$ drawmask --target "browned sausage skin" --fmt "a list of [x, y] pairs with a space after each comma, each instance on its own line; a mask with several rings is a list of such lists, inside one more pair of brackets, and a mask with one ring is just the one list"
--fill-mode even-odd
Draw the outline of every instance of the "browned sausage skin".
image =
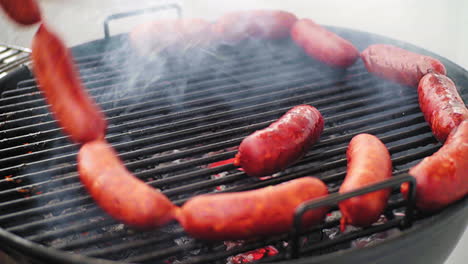
[[279, 39], [288, 37], [291, 27], [297, 19], [295, 15], [286, 11], [276, 10], [248, 10], [244, 11], [236, 11], [225, 14], [215, 22], [212, 29], [217, 39], [226, 42], [231, 42], [235, 43], [250, 37], [268, 39]]
[[[223, 240], [246, 239], [286, 232], [290, 230], [292, 226], [294, 213], [297, 206], [304, 202], [329, 194], [326, 185], [317, 178], [306, 177], [287, 182], [276, 186], [271, 186], [256, 190], [234, 193], [212, 194], [196, 196], [185, 203], [182, 207], [181, 212], [178, 216], [179, 221], [187, 233], [196, 238], [208, 240]], [[304, 227], [319, 223], [325, 218], [328, 208], [319, 208], [306, 213], [303, 218]]]
[[9, 17], [14, 21], [22, 25], [31, 25], [37, 23], [41, 20], [41, 13], [38, 5], [35, 0], [0, 0], [0, 5]]
[[353, 44], [321, 26], [309, 19], [299, 19], [293, 26], [291, 30], [291, 36], [295, 43], [303, 49], [307, 55], [320, 61], [328, 65], [338, 67], [347, 67], [353, 64], [359, 57], [359, 52]]
[[382, 78], [386, 79], [405, 85], [416, 87], [423, 76], [428, 73], [432, 72], [446, 75], [446, 70], [443, 64], [439, 61], [431, 57], [411, 52], [395, 46], [384, 44], [376, 44], [368, 47], [361, 53], [361, 57], [368, 71]]
[[[435, 153], [432, 156], [424, 158], [421, 162], [409, 170], [409, 174], [416, 178], [417, 182], [416, 191], [416, 206], [421, 210], [430, 212], [439, 210], [460, 199], [468, 194], [468, 120], [465, 120], [455, 129], [451, 132], [443, 146]], [[402, 193], [407, 197], [409, 188], [408, 184], [403, 184], [401, 188]]]
[[433, 73], [428, 73], [420, 81], [418, 87], [419, 104], [426, 120], [430, 126], [434, 135], [439, 141], [444, 142], [452, 130], [458, 126], [462, 121], [468, 119], [468, 110], [459, 94], [455, 85], [451, 79], [444, 75]]
[[[386, 147], [377, 137], [367, 134], [360, 134], [352, 138], [347, 151], [348, 166], [346, 177], [340, 188], [339, 193], [345, 193], [370, 185], [374, 184], [389, 178], [392, 176], [392, 164], [390, 155]], [[368, 226], [377, 221], [387, 204], [391, 189], [385, 189], [344, 200], [338, 204], [342, 214], [341, 225], [342, 231], [346, 224], [363, 227]]]
[[108, 143], [101, 140], [86, 143], [82, 146], [78, 154], [78, 169], [81, 181], [98, 205], [105, 211], [114, 218], [128, 225], [141, 228], [149, 228], [161, 226], [173, 220], [179, 209], [179, 208], [172, 204], [168, 198], [131, 174], [125, 167], [118, 157], [116, 153]]
[[317, 109], [309, 105], [300, 105], [293, 108], [275, 122], [265, 129], [257, 131], [245, 138], [240, 145], [234, 161], [234, 165], [241, 166], [248, 175], [257, 177], [269, 175], [275, 173], [284, 169], [302, 157], [308, 150], [319, 138], [323, 130], [324, 122], [322, 115]]
[[44, 93], [46, 99], [50, 106], [55, 117], [66, 133], [70, 136], [72, 140], [78, 143], [83, 143], [97, 139], [104, 138], [107, 126], [105, 119], [99, 108], [89, 96], [81, 82], [72, 60], [72, 56], [61, 40], [43, 24], [41, 25], [33, 39], [32, 50], [32, 60], [34, 68], [34, 72], [40, 88]]

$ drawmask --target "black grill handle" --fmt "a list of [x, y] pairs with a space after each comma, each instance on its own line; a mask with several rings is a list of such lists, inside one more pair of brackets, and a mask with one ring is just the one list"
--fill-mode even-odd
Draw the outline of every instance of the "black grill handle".
[[175, 9], [177, 13], [177, 17], [180, 19], [182, 16], [182, 9], [179, 5], [174, 3], [175, 4], [171, 4], [159, 6], [148, 8], [126, 12], [114, 14], [107, 17], [104, 22], [104, 32], [105, 38], [106, 40], [110, 38], [109, 22], [112, 20], [115, 20], [127, 17], [140, 15], [146, 13], [157, 12], [171, 9]]
[[413, 212], [415, 204], [416, 190], [416, 179], [408, 174], [406, 173], [399, 176], [396, 176], [389, 179], [367, 187], [343, 194], [335, 193], [322, 198], [311, 201], [305, 202], [298, 206], [295, 212], [292, 230], [290, 234], [289, 247], [289, 258], [299, 258], [299, 239], [302, 227], [302, 218], [305, 213], [310, 210], [321, 207], [336, 204], [341, 201], [357, 196], [383, 189], [400, 186], [401, 184], [406, 182], [409, 183], [409, 195], [407, 200], [404, 218], [400, 221], [400, 228], [407, 228], [411, 227], [413, 219]]

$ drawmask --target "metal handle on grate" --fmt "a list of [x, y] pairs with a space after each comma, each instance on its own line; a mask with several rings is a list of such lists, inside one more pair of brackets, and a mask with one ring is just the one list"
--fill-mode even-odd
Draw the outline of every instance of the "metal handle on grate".
[[301, 233], [303, 216], [307, 211], [321, 207], [336, 204], [341, 201], [357, 196], [383, 189], [400, 186], [401, 184], [406, 182], [409, 183], [409, 194], [407, 200], [405, 212], [405, 216], [400, 223], [400, 228], [409, 228], [412, 224], [416, 193], [416, 179], [408, 174], [403, 174], [367, 187], [343, 194], [337, 193], [331, 194], [326, 197], [304, 203], [297, 207], [294, 216], [293, 226], [290, 237], [289, 244], [289, 258], [295, 258], [299, 257], [299, 238]]
[[8, 72], [29, 61], [30, 60], [29, 56], [32, 50], [16, 46], [3, 44], [0, 43], [0, 78], [4, 76]]
[[148, 8], [126, 12], [114, 14], [107, 17], [104, 22], [104, 32], [105, 38], [106, 40], [110, 38], [109, 22], [112, 20], [115, 20], [127, 17], [140, 15], [146, 13], [157, 12], [171, 9], [175, 9], [177, 13], [177, 17], [180, 18], [182, 17], [182, 11], [181, 7], [177, 4], [173, 3], [175, 4], [171, 4], [159, 6]]

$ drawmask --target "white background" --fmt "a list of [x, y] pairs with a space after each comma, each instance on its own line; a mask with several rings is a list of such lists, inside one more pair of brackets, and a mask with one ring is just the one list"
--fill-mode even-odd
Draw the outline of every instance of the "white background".
[[[193, 0], [191, 1], [179, 1], [183, 7], [184, 16], [202, 16], [213, 20], [221, 14], [231, 9], [270, 8], [281, 9], [293, 12], [299, 17], [308, 17], [322, 24], [348, 27], [384, 35], [411, 43], [441, 55], [468, 69], [468, 0], [357, 0], [353, 1], [343, 0], [240, 0], [234, 1], [208, 0]], [[103, 38], [102, 22], [109, 15], [119, 12], [151, 6], [166, 1], [150, 0], [39, 0], [46, 21], [59, 33], [70, 47], [91, 40]], [[36, 27], [24, 28], [12, 25], [0, 11], [0, 43], [14, 44], [28, 48]], [[445, 264], [457, 264], [468, 263], [468, 233], [466, 230], [457, 247]], [[111, 32], [125, 32], [141, 20], [132, 19], [111, 24]]]

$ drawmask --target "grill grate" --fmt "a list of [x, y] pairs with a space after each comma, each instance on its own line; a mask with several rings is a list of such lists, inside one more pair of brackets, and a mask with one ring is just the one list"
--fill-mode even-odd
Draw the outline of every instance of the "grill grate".
[[[80, 56], [76, 60], [82, 77], [90, 93], [103, 109], [109, 121], [108, 141], [116, 148], [129, 170], [152, 186], [159, 189], [178, 205], [182, 204], [189, 198], [199, 194], [217, 191], [238, 191], [258, 188], [305, 176], [317, 176], [327, 183], [331, 192], [336, 192], [345, 174], [346, 165], [345, 150], [352, 136], [364, 132], [375, 134], [388, 146], [392, 156], [395, 174], [402, 173], [422, 158], [431, 154], [440, 147], [425, 122], [419, 108], [415, 89], [396, 85], [369, 75], [361, 62], [344, 71], [331, 69], [309, 59], [290, 41], [274, 42], [247, 42], [235, 47], [221, 47], [215, 51], [197, 50], [175, 57], [170, 54], [150, 63], [140, 61], [125, 49], [105, 50], [95, 55]], [[287, 235], [250, 242], [228, 250], [223, 243], [208, 244], [188, 238], [177, 224], [153, 231], [132, 230], [114, 221], [97, 208], [80, 183], [76, 171], [77, 145], [71, 143], [59, 130], [33, 80], [24, 80], [14, 89], [5, 91], [0, 99], [0, 226], [8, 231], [44, 245], [89, 256], [131, 262], [154, 263], [226, 263], [227, 257], [268, 245], [274, 245], [281, 253], [266, 260], [285, 259]], [[297, 104], [310, 104], [318, 108], [325, 117], [325, 129], [321, 139], [302, 160], [274, 177], [262, 181], [248, 177], [230, 164], [211, 168], [209, 164], [231, 158], [236, 154], [235, 148], [245, 136], [268, 125]], [[393, 233], [404, 205], [400, 195], [395, 192], [385, 213], [388, 221], [367, 229], [340, 236], [343, 241], [340, 245], [330, 239], [330, 232], [337, 230], [338, 220], [331, 217], [322, 225], [306, 232], [302, 238], [308, 239], [303, 248], [306, 255], [320, 254], [352, 246], [349, 240], [381, 232]], [[326, 244], [314, 245], [322, 239]]]
[[24, 63], [28, 62], [29, 58], [30, 50], [22, 48], [9, 45], [0, 44], [0, 79], [6, 75], [20, 65]]

